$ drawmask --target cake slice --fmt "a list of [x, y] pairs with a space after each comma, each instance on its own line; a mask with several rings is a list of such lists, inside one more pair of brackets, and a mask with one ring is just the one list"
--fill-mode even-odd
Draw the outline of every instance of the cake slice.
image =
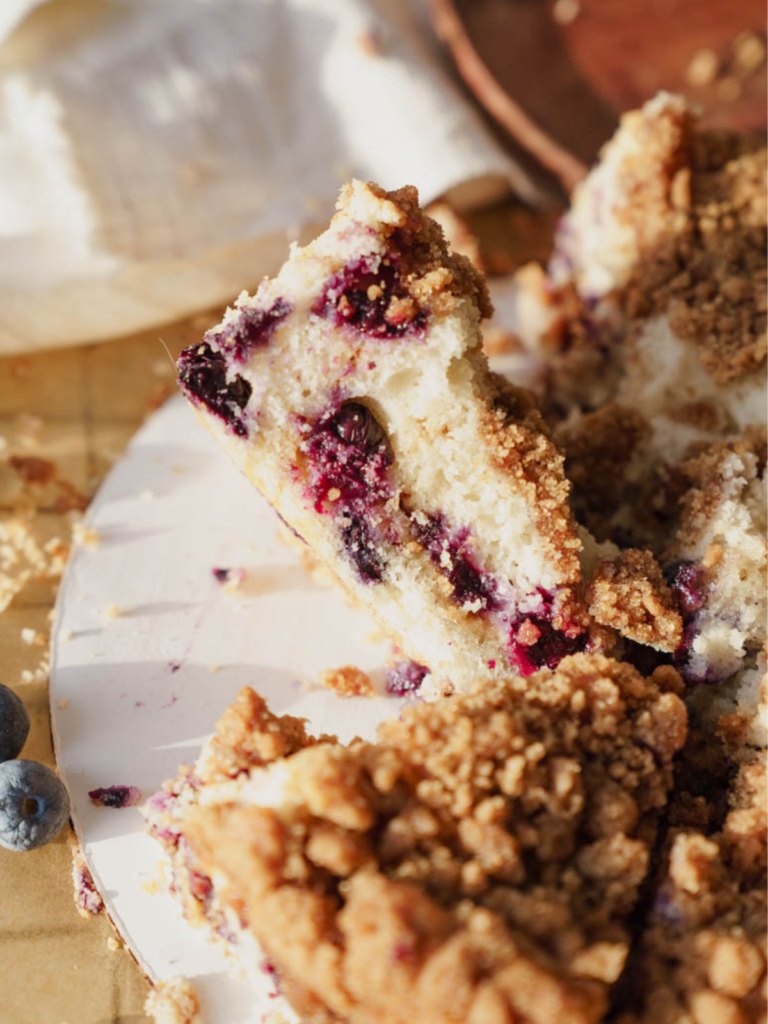
[[412, 706], [380, 727], [377, 743], [309, 740], [300, 721], [272, 716], [252, 689], [243, 689], [191, 771], [187, 770], [150, 800], [145, 811], [149, 830], [163, 844], [173, 863], [172, 885], [192, 918], [203, 918], [226, 942], [258, 983], [264, 953], [269, 972], [302, 1019], [354, 1024], [418, 1022], [480, 1024], [598, 1024], [607, 1009], [609, 994], [622, 972], [630, 944], [629, 921], [649, 869], [657, 819], [667, 800], [673, 757], [686, 738], [684, 705], [666, 686], [681, 687], [676, 671], [667, 667], [646, 680], [634, 669], [602, 657], [581, 654], [563, 660], [555, 673], [479, 680], [470, 693]]
[[337, 213], [327, 231], [304, 249], [295, 248], [275, 279], [265, 279], [252, 299], [243, 293], [219, 326], [179, 356], [179, 385], [204, 423], [290, 527], [333, 572], [354, 600], [374, 615], [408, 656], [429, 668], [442, 689], [464, 688], [479, 675], [513, 670], [526, 675], [596, 643], [580, 597], [580, 543], [571, 518], [561, 456], [547, 436], [527, 394], [503, 384], [489, 372], [481, 350], [480, 319], [490, 311], [484, 281], [467, 259], [448, 252], [440, 228], [420, 211], [413, 187], [389, 193], [355, 180], [342, 191]]

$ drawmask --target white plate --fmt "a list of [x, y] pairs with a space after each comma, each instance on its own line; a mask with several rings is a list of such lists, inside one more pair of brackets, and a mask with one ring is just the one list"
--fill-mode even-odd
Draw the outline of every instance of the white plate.
[[[97, 548], [77, 548], [60, 589], [54, 628], [50, 694], [57, 763], [71, 796], [75, 826], [96, 883], [123, 938], [151, 979], [180, 974], [195, 980], [207, 1024], [259, 1024], [267, 1012], [286, 1008], [266, 991], [258, 996], [234, 978], [221, 950], [184, 922], [168, 894], [150, 894], [141, 886], [156, 877], [161, 848], [144, 833], [138, 810], [96, 808], [86, 793], [99, 786], [134, 785], [147, 797], [184, 762], [191, 764], [222, 711], [244, 684], [251, 684], [268, 700], [272, 710], [306, 716], [313, 731], [371, 737], [380, 720], [398, 714], [400, 702], [393, 697], [340, 699], [327, 690], [305, 686], [321, 669], [351, 665], [381, 672], [389, 652], [387, 644], [371, 642], [373, 625], [362, 613], [347, 606], [338, 592], [312, 584], [296, 554], [276, 539], [278, 521], [272, 511], [222, 454], [179, 397], [155, 414], [136, 436], [123, 460], [114, 468], [88, 511], [87, 524], [102, 536]], [[212, 567], [245, 568], [245, 584], [230, 595], [213, 578]], [[115, 619], [103, 614], [113, 604], [122, 611]]]

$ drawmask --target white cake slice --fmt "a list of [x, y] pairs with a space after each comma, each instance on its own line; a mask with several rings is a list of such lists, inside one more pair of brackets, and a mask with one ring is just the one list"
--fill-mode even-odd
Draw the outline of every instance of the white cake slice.
[[333, 572], [355, 601], [370, 611], [409, 657], [429, 668], [441, 687], [461, 689], [480, 674], [511, 669], [525, 675], [545, 666], [554, 667], [563, 655], [595, 646], [580, 595], [580, 544], [571, 517], [561, 460], [528, 396], [491, 375], [481, 351], [480, 320], [490, 309], [484, 282], [466, 258], [448, 252], [440, 228], [420, 211], [415, 190], [407, 187], [393, 193], [356, 181], [343, 189], [337, 214], [327, 231], [304, 249], [295, 248], [276, 278], [264, 280], [253, 298], [243, 294], [218, 327], [181, 355], [178, 366], [180, 386], [204, 423], [286, 522]]

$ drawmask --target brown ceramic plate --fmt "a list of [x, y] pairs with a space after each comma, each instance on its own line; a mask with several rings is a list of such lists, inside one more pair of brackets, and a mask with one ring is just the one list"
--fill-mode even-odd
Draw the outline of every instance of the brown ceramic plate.
[[615, 128], [620, 113], [637, 106], [661, 89], [681, 92], [704, 108], [706, 125], [764, 130], [766, 115], [765, 61], [759, 55], [765, 40], [765, 8], [763, 0], [432, 0], [435, 29], [449, 48], [465, 81], [496, 120], [570, 189], [596, 157], [599, 148]]

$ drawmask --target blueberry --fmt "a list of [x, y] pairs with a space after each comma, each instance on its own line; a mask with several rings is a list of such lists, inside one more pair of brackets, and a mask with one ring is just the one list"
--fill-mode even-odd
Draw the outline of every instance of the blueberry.
[[58, 833], [69, 817], [70, 807], [67, 791], [60, 779], [50, 768], [36, 762], [25, 760], [8, 760], [0, 765], [0, 846], [15, 851], [27, 851], [44, 845]]
[[17, 757], [25, 743], [30, 729], [30, 723], [27, 711], [22, 701], [14, 692], [0, 683], [0, 763]]

